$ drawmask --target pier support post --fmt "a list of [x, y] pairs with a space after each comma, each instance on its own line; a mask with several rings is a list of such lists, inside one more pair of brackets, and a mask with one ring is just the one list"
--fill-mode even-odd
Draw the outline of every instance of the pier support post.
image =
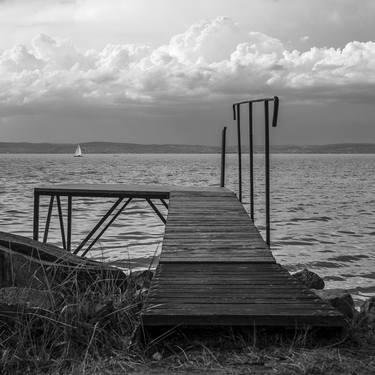
[[270, 162], [269, 139], [269, 105], [268, 101], [264, 101], [265, 117], [265, 189], [266, 219], [266, 242], [269, 247], [270, 245]]
[[249, 105], [249, 174], [250, 182], [249, 180], [250, 186], [250, 216], [253, 222], [254, 222], [254, 171], [254, 159], [253, 138], [253, 103], [250, 102]]
[[68, 203], [67, 222], [67, 251], [71, 252], [71, 246], [72, 228], [72, 196], [69, 195], [68, 198]]
[[34, 190], [34, 206], [33, 225], [33, 239], [37, 241], [38, 241], [39, 233], [39, 211], [40, 197], [39, 192], [38, 192]]
[[238, 150], [238, 194], [239, 194], [238, 198], [241, 203], [242, 201], [242, 157], [241, 136], [241, 130], [240, 109], [240, 105], [237, 105], [236, 108], [237, 129]]
[[225, 166], [226, 158], [226, 133], [227, 127], [224, 127], [222, 131], [222, 136], [221, 155], [221, 169], [220, 186], [223, 187], [225, 186], [225, 170], [226, 164]]

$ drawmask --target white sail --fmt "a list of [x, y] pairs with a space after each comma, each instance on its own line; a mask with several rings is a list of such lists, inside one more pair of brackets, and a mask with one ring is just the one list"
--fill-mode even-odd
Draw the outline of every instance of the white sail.
[[82, 153], [80, 145], [78, 144], [75, 152], [74, 157], [81, 157], [82, 155]]

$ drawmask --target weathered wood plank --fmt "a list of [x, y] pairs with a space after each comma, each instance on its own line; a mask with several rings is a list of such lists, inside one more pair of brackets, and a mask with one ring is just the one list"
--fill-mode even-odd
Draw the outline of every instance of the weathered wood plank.
[[160, 313], [160, 312], [167, 313], [170, 315], [186, 314], [188, 312], [192, 314], [203, 315], [213, 315], [213, 316], [221, 314], [226, 315], [231, 315], [244, 314], [249, 315], [258, 314], [272, 316], [281, 316], [292, 313], [308, 316], [327, 315], [338, 317], [340, 315], [331, 309], [327, 308], [322, 309], [319, 304], [314, 303], [308, 304], [299, 303], [300, 309], [295, 310], [298, 307], [286, 303], [278, 305], [264, 303], [259, 305], [257, 304], [234, 304], [224, 303], [220, 304], [202, 303], [198, 303], [194, 304], [190, 303], [185, 304], [176, 302], [174, 303], [163, 303], [154, 305], [147, 307], [146, 311], [151, 314]]

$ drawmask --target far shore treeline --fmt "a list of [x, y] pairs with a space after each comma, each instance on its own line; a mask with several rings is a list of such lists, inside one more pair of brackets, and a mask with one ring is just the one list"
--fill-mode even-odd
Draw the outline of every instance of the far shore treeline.
[[[189, 153], [202, 154], [217, 153], [221, 152], [221, 148], [216, 146], [198, 145], [168, 144], [145, 144], [125, 143], [103, 142], [88, 142], [80, 144], [83, 154], [96, 154], [147, 153]], [[329, 153], [342, 154], [375, 154], [375, 143], [341, 143], [339, 144], [313, 145], [271, 145], [271, 152], [276, 153], [296, 153], [325, 154]], [[0, 154], [19, 154], [23, 153], [28, 154], [73, 154], [77, 144], [59, 143], [40, 143], [18, 142], [0, 142]], [[227, 146], [227, 153], [233, 153], [237, 151], [236, 146]], [[264, 146], [255, 146], [255, 152], [263, 152]], [[242, 151], [247, 152], [248, 148], [244, 145]]]

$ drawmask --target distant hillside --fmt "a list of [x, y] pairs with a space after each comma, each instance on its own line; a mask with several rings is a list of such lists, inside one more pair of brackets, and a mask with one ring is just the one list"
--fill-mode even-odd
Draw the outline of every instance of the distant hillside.
[[281, 146], [272, 146], [272, 151], [278, 153], [310, 153], [323, 154], [327, 153], [346, 154], [362, 153], [365, 154], [375, 154], [375, 143], [341, 143], [339, 144], [313, 145], [297, 146], [289, 146], [285, 145]]
[[[204, 154], [220, 152], [220, 147], [215, 146], [193, 145], [165, 144], [166, 145], [150, 144], [118, 143], [109, 142], [89, 142], [80, 144], [84, 154], [97, 153], [111, 154], [130, 153], [198, 153]], [[314, 145], [299, 146], [293, 145], [279, 145], [271, 146], [271, 152], [276, 153], [340, 153], [349, 154], [356, 153], [375, 154], [375, 144], [369, 143], [344, 143], [340, 144]], [[52, 154], [73, 154], [77, 144], [37, 143], [30, 143], [24, 142], [20, 143], [0, 142], [0, 153], [33, 153], [37, 154], [41, 153]], [[229, 146], [227, 149], [229, 153], [236, 152], [236, 146]], [[255, 152], [263, 152], [263, 146], [255, 146]], [[245, 146], [242, 152], [246, 152], [247, 148]]]
[[[131, 153], [218, 153], [219, 147], [195, 145], [179, 145], [167, 144], [165, 145], [149, 144], [117, 143], [109, 142], [89, 142], [80, 144], [83, 154], [98, 153], [110, 154]], [[62, 154], [73, 154], [76, 148], [76, 144], [37, 143], [10, 143], [0, 142], [0, 153], [39, 153]]]

